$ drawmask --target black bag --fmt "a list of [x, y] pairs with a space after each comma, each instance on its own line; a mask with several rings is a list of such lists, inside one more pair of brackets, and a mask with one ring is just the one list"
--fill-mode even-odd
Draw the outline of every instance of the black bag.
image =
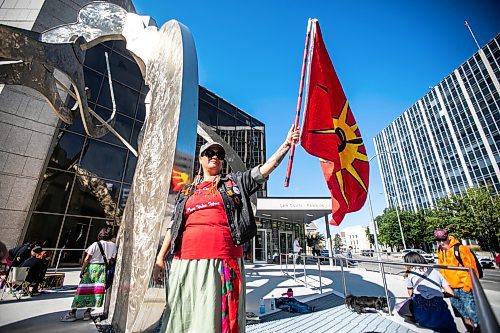
[[108, 289], [112, 286], [114, 277], [115, 265], [113, 264], [109, 264], [109, 263], [106, 257], [104, 250], [99, 240], [97, 243], [100, 250], [102, 256], [104, 260], [106, 273], [106, 289]]
[[[462, 245], [460, 244], [455, 244], [454, 247], [454, 254], [457, 260], [462, 267], [465, 267], [463, 263], [463, 261], [460, 254], [459, 247]], [[480, 279], [483, 278], [483, 274], [484, 275], [482, 266], [474, 252], [471, 251], [472, 254], [474, 258], [478, 272], [479, 277]]]

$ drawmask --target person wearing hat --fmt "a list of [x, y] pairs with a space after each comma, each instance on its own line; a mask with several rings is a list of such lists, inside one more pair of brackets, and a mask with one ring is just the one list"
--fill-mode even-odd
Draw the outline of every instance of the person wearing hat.
[[163, 318], [161, 332], [244, 332], [246, 323], [245, 298], [245, 277], [242, 245], [251, 240], [255, 236], [257, 229], [250, 200], [251, 195], [259, 190], [273, 170], [280, 164], [293, 142], [298, 140], [300, 132], [292, 127], [288, 133], [285, 141], [271, 158], [263, 164], [243, 172], [234, 172], [226, 175], [221, 172], [225, 155], [224, 145], [216, 142], [208, 142], [200, 147], [199, 154], [200, 169], [192, 183], [183, 187], [176, 198], [174, 209], [163, 243], [158, 255], [153, 273], [155, 280], [159, 281], [165, 270], [165, 258], [169, 250], [173, 257], [167, 285], [167, 302]]
[[41, 247], [36, 245], [31, 250], [31, 257], [27, 259], [21, 263], [20, 267], [28, 267], [30, 268], [26, 277], [25, 281], [30, 283], [31, 287], [30, 296], [34, 296], [39, 294], [38, 287], [43, 281], [46, 272], [48, 267], [48, 262], [46, 259], [46, 253]]
[[[441, 272], [450, 285], [455, 295], [450, 300], [453, 307], [461, 316], [468, 331], [474, 331], [478, 325], [478, 318], [476, 310], [476, 306], [472, 292], [472, 281], [468, 271], [459, 271], [442, 269]], [[461, 267], [472, 268], [477, 277], [479, 275], [474, 256], [468, 247], [461, 245], [460, 241], [453, 236], [449, 235], [445, 229], [435, 229], [434, 234], [435, 238], [439, 245], [437, 252], [438, 256], [438, 264], [448, 266], [457, 266]], [[461, 265], [455, 254], [455, 248], [458, 244], [458, 250], [464, 265]]]

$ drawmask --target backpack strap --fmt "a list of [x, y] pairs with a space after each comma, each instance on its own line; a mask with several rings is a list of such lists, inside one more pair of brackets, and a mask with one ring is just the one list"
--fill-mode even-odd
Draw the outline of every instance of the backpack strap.
[[[431, 272], [432, 272], [433, 268], [429, 267], [426, 272], [422, 275], [418, 273], [414, 272], [411, 273], [415, 275], [420, 277], [419, 278], [415, 283], [414, 282], [413, 289], [414, 289], [425, 279], [426, 279], [431, 282], [435, 284], [436, 284], [435, 282], [427, 278]], [[438, 286], [440, 287], [439, 284]]]
[[108, 262], [102, 245], [100, 241], [97, 242], [97, 243], [100, 250], [102, 256], [104, 260], [105, 266], [108, 267]]
[[461, 257], [459, 249], [461, 244], [458, 243], [454, 245], [454, 254], [457, 260], [462, 267], [464, 267], [463, 261]]

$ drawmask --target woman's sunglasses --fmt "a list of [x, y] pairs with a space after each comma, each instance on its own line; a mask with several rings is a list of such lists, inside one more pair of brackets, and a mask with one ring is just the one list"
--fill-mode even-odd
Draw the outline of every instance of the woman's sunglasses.
[[203, 156], [207, 156], [207, 158], [211, 158], [215, 156], [220, 160], [224, 160], [225, 158], [225, 153], [222, 151], [217, 151], [217, 152], [213, 150], [209, 149], [208, 149], [201, 155]]

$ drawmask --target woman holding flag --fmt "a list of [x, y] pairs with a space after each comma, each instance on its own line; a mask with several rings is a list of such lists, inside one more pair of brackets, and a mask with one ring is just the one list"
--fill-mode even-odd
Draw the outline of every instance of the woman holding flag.
[[180, 333], [185, 332], [221, 332], [236, 333], [245, 331], [246, 318], [245, 303], [245, 277], [242, 244], [252, 239], [256, 233], [256, 225], [249, 197], [256, 192], [280, 163], [290, 148], [299, 139], [299, 131], [291, 127], [285, 141], [271, 158], [262, 165], [257, 166], [250, 170], [225, 175], [221, 173], [225, 154], [223, 146], [216, 142], [209, 142], [201, 146], [199, 153], [200, 170], [192, 183], [182, 189], [176, 199], [173, 215], [155, 265], [154, 274], [155, 279], [159, 280], [165, 268], [165, 258], [169, 250], [174, 255], [167, 285], [167, 302], [162, 325], [162, 332]]

